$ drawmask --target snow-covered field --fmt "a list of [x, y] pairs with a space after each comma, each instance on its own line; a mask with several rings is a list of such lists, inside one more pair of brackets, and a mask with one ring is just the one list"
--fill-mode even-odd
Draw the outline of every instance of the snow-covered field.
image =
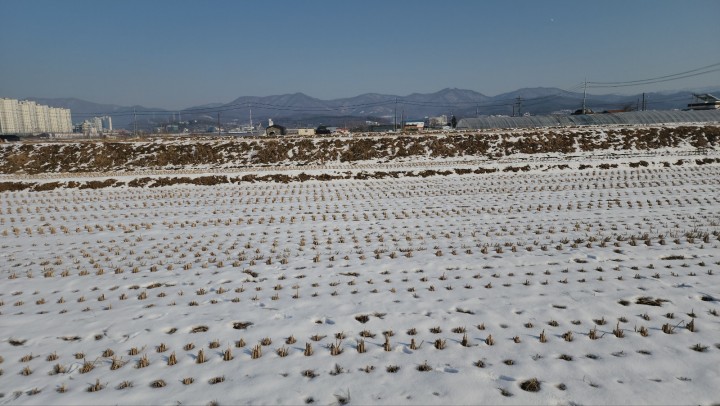
[[709, 165], [448, 176], [370, 180], [349, 180], [163, 187], [150, 189], [121, 187], [94, 190], [60, 189], [47, 192], [9, 192], [0, 194], [0, 404], [377, 404], [711, 404], [720, 400], [720, 164]]

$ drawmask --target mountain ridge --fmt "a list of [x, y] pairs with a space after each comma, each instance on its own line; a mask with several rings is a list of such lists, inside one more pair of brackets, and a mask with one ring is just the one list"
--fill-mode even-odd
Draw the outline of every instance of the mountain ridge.
[[[254, 123], [272, 118], [275, 122], [290, 125], [340, 124], [349, 120], [393, 122], [395, 116], [410, 119], [421, 119], [428, 116], [453, 115], [459, 118], [480, 115], [509, 115], [528, 112], [535, 115], [578, 109], [582, 104], [583, 94], [552, 87], [523, 88], [493, 96], [488, 96], [473, 90], [454, 88], [445, 88], [433, 93], [412, 93], [405, 96], [377, 93], [366, 93], [351, 97], [325, 100], [313, 97], [301, 92], [266, 96], [240, 96], [227, 103], [211, 103], [174, 110], [141, 106], [124, 106], [107, 103], [96, 103], [76, 98], [50, 98], [30, 97], [26, 99], [51, 106], [71, 109], [74, 123], [93, 116], [110, 115], [116, 128], [130, 128], [135, 116], [140, 127], [153, 127], [172, 120], [177, 114], [184, 120], [206, 120], [214, 123], [220, 113], [222, 123], [248, 124], [251, 109]], [[642, 102], [641, 95], [586, 94], [586, 105], [595, 111], [639, 108]], [[664, 90], [645, 94], [647, 108], [653, 110], [682, 109], [692, 101], [692, 92], [687, 90], [673, 91]], [[700, 92], [716, 92], [720, 89], [708, 88]]]

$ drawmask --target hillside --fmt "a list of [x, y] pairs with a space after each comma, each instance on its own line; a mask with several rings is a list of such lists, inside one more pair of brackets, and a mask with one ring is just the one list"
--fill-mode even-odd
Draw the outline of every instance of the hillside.
[[[136, 113], [139, 129], [149, 129], [173, 121], [173, 116], [187, 120], [207, 120], [214, 124], [220, 111], [222, 122], [243, 125], [248, 124], [251, 109], [255, 123], [264, 122], [269, 118], [285, 125], [299, 126], [324, 124], [329, 125], [340, 125], [353, 119], [391, 122], [395, 113], [410, 119], [421, 119], [425, 117], [452, 114], [459, 118], [479, 115], [512, 115], [519, 103], [520, 111], [538, 115], [547, 114], [562, 110], [577, 110], [582, 104], [582, 92], [571, 92], [557, 88], [535, 87], [521, 89], [493, 96], [488, 96], [472, 90], [449, 88], [431, 93], [415, 93], [404, 96], [387, 94], [369, 93], [347, 98], [324, 100], [299, 93], [265, 96], [242, 96], [225, 103], [210, 103], [179, 110], [95, 103], [74, 98], [29, 98], [40, 103], [56, 107], [71, 108], [75, 123], [96, 115], [112, 115], [115, 128], [131, 128]], [[642, 95], [587, 94], [587, 106], [596, 111], [610, 109], [637, 108]], [[647, 108], [653, 110], [684, 109], [692, 99], [690, 90], [646, 94]], [[712, 92], [718, 89], [708, 89], [699, 92]]]

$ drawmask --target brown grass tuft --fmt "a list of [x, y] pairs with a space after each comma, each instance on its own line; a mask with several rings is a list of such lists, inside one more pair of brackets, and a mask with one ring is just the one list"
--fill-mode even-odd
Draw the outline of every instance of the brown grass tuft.
[[230, 346], [223, 352], [223, 361], [229, 361], [233, 359], [234, 359]]
[[541, 387], [541, 383], [535, 378], [531, 378], [531, 379], [521, 382], [520, 385], [521, 389], [525, 391], [532, 392], [536, 392], [540, 391]]
[[177, 364], [177, 361], [175, 352], [173, 351], [168, 358], [167, 365], [170, 366]]
[[51, 372], [51, 375], [60, 374], [62, 374], [66, 372], [66, 367], [60, 364], [55, 364]]
[[424, 363], [420, 365], [418, 365], [416, 369], [419, 371], [423, 372], [427, 372], [432, 370], [433, 368], [429, 365], [428, 365], [427, 361], [424, 361]]
[[124, 380], [126, 381], [122, 381], [116, 388], [118, 390], [120, 390], [132, 387], [133, 385], [131, 381]]
[[589, 331], [588, 336], [591, 340], [595, 340], [599, 338], [597, 334], [597, 328], [595, 327]]
[[363, 323], [363, 324], [368, 322], [370, 320], [370, 316], [365, 314], [361, 315], [355, 316], [355, 318], [358, 322]]
[[149, 359], [148, 358], [146, 353], [136, 364], [136, 368], [142, 368], [146, 367], [150, 365]]
[[251, 351], [251, 358], [253, 359], [257, 359], [261, 357], [262, 355], [262, 346], [259, 344], [258, 344], [254, 346]]
[[116, 370], [122, 367], [125, 363], [120, 359], [115, 356], [112, 357], [112, 362], [110, 368], [112, 370]]
[[636, 300], [636, 304], [646, 305], [650, 306], [654, 306], [661, 307], [663, 302], [668, 302], [668, 300], [659, 298], [655, 299], [651, 297], [641, 297]]
[[615, 329], [613, 330], [613, 334], [618, 338], [623, 338], [624, 336], [624, 332], [623, 330], [619, 328], [619, 322], [618, 322]]
[[87, 373], [91, 371], [95, 368], [95, 362], [85, 361], [81, 367], [79, 368], [79, 372], [82, 374]]
[[204, 353], [203, 349], [200, 349], [196, 357], [196, 363], [199, 364], [205, 363], [207, 360]]
[[698, 343], [691, 347], [692, 350], [699, 352], [706, 352], [708, 348], [709, 347]]
[[289, 351], [288, 347], [282, 346], [276, 350], [277, 355], [282, 358], [282, 357], [286, 357], [289, 353]]
[[208, 382], [213, 385], [216, 384], [221, 383], [225, 381], [225, 377], [223, 376], [219, 376], [217, 377], [211, 378]]
[[357, 352], [360, 353], [364, 353], [366, 352], [365, 343], [363, 339], [361, 339], [358, 341], [357, 348]]
[[335, 343], [331, 343], [329, 347], [331, 355], [334, 356], [340, 355], [343, 351], [341, 343], [341, 341], [337, 339]]
[[234, 322], [233, 325], [233, 329], [246, 329], [254, 323], [250, 322]]
[[96, 379], [96, 383], [89, 386], [87, 390], [89, 392], [96, 392], [101, 390], [104, 389], [105, 385], [102, 385], [99, 380], [100, 379]]
[[690, 322], [686, 324], [686, 329], [690, 331], [691, 332], [696, 332], [695, 319], [693, 318]]

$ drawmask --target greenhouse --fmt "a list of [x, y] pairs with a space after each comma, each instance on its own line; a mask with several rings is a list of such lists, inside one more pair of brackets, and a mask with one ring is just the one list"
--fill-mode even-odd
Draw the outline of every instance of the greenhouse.
[[720, 110], [690, 111], [670, 110], [668, 111], [646, 111], [577, 115], [551, 115], [515, 117], [505, 116], [483, 116], [475, 118], [462, 118], [457, 125], [457, 129], [496, 129], [519, 128], [563, 127], [574, 126], [615, 125], [647, 125], [677, 123], [720, 123]]

